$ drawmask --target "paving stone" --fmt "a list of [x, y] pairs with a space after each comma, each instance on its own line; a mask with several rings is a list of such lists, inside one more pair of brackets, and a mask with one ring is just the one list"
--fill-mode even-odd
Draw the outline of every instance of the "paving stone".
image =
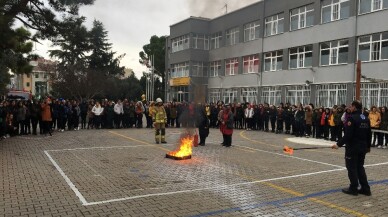
[[184, 129], [167, 128], [167, 145], [154, 144], [153, 131], [149, 129], [85, 130], [71, 132], [55, 133], [53, 137], [29, 136], [16, 137], [0, 141], [0, 216], [170, 216], [327, 216], [352, 216], [362, 214], [370, 216], [388, 216], [387, 204], [388, 194], [388, 149], [372, 149], [372, 153], [367, 155], [366, 165], [386, 163], [378, 166], [365, 167], [371, 184], [373, 197], [361, 196], [354, 197], [342, 194], [339, 190], [348, 185], [347, 173], [344, 169], [344, 150], [296, 150], [294, 156], [283, 155], [282, 150], [284, 145], [295, 147], [308, 147], [324, 144], [324, 141], [311, 138], [302, 140], [304, 144], [298, 144], [299, 139], [287, 140], [292, 136], [254, 131], [234, 131], [232, 148], [224, 148], [219, 144], [222, 137], [218, 129], [211, 129], [206, 146], [193, 148], [192, 160], [176, 161], [165, 158], [166, 151], [177, 148], [179, 135]]

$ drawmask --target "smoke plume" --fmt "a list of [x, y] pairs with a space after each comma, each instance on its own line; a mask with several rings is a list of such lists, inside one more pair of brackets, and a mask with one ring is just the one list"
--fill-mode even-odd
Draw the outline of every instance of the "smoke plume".
[[189, 4], [189, 8], [190, 16], [202, 17], [209, 18], [214, 18], [225, 14], [226, 12], [226, 8], [228, 13], [259, 1], [261, 0], [188, 0]]

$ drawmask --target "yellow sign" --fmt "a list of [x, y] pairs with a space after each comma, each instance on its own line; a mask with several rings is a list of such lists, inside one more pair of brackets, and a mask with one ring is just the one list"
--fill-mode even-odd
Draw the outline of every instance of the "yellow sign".
[[174, 78], [170, 79], [170, 86], [188, 86], [190, 83], [190, 77], [182, 77], [180, 78]]

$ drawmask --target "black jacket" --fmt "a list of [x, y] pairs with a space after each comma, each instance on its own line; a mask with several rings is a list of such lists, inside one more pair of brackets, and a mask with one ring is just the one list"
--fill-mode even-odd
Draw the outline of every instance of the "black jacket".
[[345, 124], [346, 129], [344, 137], [339, 141], [337, 143], [338, 146], [341, 147], [346, 143], [346, 149], [345, 153], [347, 157], [348, 156], [356, 155], [360, 153], [367, 153], [371, 146], [371, 142], [372, 134], [370, 124], [370, 120], [363, 114], [359, 111], [354, 111]]

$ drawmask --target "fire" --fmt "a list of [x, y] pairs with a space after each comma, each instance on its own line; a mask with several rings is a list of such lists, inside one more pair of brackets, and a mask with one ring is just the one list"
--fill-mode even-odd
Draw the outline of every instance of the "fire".
[[192, 136], [188, 135], [185, 137], [181, 138], [180, 146], [177, 150], [169, 152], [167, 155], [176, 157], [180, 158], [184, 157], [191, 156], [192, 152], [192, 148], [194, 139]]
[[294, 150], [293, 149], [293, 148], [286, 146], [284, 146], [283, 150], [285, 154], [288, 154], [293, 155]]

